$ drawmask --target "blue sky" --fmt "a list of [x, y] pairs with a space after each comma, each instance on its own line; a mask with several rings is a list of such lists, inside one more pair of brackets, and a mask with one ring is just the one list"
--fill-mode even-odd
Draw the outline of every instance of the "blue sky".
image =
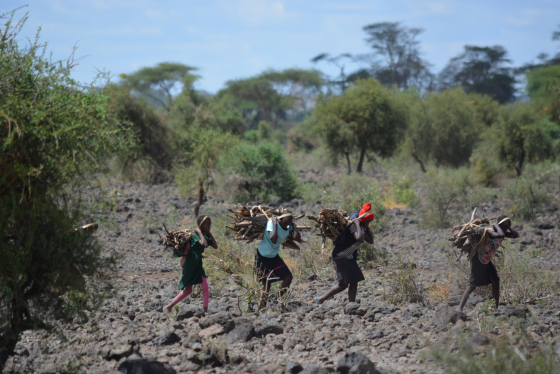
[[[343, 1], [325, 0], [201, 0], [1, 0], [0, 13], [28, 4], [18, 15], [29, 12], [29, 20], [21, 35], [22, 42], [34, 36], [38, 27], [42, 27], [41, 39], [47, 42], [55, 58], [66, 58], [76, 43], [79, 47], [77, 56], [86, 56], [74, 72], [74, 78], [87, 83], [96, 75], [96, 69], [105, 69], [116, 75], [132, 72], [144, 66], [151, 66], [163, 61], [179, 62], [199, 68], [200, 80], [196, 87], [213, 93], [219, 90], [227, 80], [252, 76], [268, 68], [281, 69], [291, 67], [310, 68], [315, 66], [309, 60], [320, 53], [367, 53], [362, 26], [383, 21], [399, 21], [410, 27], [420, 27], [426, 30], [420, 37], [424, 57], [433, 64], [434, 72], [439, 71], [450, 58], [460, 53], [465, 44], [505, 46], [516, 65], [531, 61], [541, 52], [554, 53], [559, 51], [560, 43], [551, 41], [551, 35], [560, 22], [560, 0], [499, 0], [443, 1], [403, 0], [379, 1], [347, 0]], [[331, 66], [320, 64], [318, 68], [328, 73], [337, 73]]]

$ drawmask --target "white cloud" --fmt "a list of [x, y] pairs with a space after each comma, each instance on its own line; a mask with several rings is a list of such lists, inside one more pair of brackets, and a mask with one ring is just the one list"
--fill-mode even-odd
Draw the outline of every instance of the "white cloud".
[[221, 0], [221, 8], [228, 13], [241, 17], [245, 21], [252, 24], [260, 24], [272, 21], [282, 21], [288, 13], [285, 10], [283, 1], [275, 0]]

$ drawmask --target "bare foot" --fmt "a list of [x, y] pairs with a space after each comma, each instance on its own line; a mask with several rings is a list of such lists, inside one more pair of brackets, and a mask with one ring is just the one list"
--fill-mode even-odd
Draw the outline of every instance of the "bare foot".
[[170, 304], [165, 307], [166, 313], [171, 313], [173, 306], [174, 305]]

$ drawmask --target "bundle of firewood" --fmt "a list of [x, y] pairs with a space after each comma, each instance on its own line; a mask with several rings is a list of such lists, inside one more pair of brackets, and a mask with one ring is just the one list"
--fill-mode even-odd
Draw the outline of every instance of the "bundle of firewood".
[[[235, 221], [229, 223], [234, 226], [224, 226], [236, 232], [235, 240], [245, 240], [249, 243], [256, 239], [260, 240], [264, 237], [264, 233], [268, 220], [274, 216], [278, 217], [285, 213], [280, 209], [275, 209], [267, 206], [247, 204], [245, 205], [238, 204], [232, 209], [227, 209], [235, 215], [227, 215]], [[291, 232], [283, 246], [294, 249], [299, 249], [299, 247], [294, 241]], [[295, 225], [299, 229], [310, 229], [310, 227], [303, 225]], [[294, 221], [303, 218], [305, 214], [294, 216]]]
[[163, 239], [163, 245], [166, 247], [171, 248], [175, 251], [183, 255], [188, 248], [189, 248], [190, 244], [190, 240], [192, 235], [194, 231], [187, 229], [173, 231], [169, 232], [164, 223], [164, 227], [167, 233], [167, 234]]
[[474, 219], [476, 208], [472, 213], [470, 221], [464, 224], [453, 227], [453, 236], [447, 240], [451, 241], [453, 246], [458, 248], [460, 252], [472, 257], [477, 252], [484, 248], [483, 245], [487, 235], [488, 227], [483, 227], [483, 225], [491, 225], [491, 221], [496, 218], [484, 218]]
[[324, 239], [328, 238], [332, 240], [336, 240], [346, 228], [351, 224], [351, 220], [349, 218], [349, 213], [343, 210], [337, 209], [324, 209], [323, 207], [318, 217], [312, 216], [308, 216], [309, 219], [317, 222], [315, 228], [319, 230], [318, 236], [322, 236]]

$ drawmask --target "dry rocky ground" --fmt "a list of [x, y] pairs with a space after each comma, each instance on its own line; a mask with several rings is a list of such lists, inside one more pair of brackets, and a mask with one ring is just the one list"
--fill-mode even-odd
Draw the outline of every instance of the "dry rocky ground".
[[[161, 309], [178, 293], [179, 262], [162, 248], [157, 229], [162, 222], [179, 221], [192, 215], [193, 199], [181, 198], [170, 185], [153, 186], [131, 184], [120, 186], [114, 210], [99, 209], [99, 218], [104, 222], [97, 234], [109, 253], [118, 255], [118, 273], [111, 281], [111, 295], [100, 309], [92, 313], [87, 321], [79, 318], [60, 322], [64, 336], [40, 330], [24, 332], [14, 354], [8, 361], [3, 372], [80, 373], [109, 373], [118, 371], [132, 373], [328, 373], [439, 373], [444, 371], [423, 358], [430, 346], [458, 330], [479, 331], [473, 308], [485, 300], [473, 293], [466, 308], [466, 317], [452, 311], [459, 301], [459, 293], [451, 294], [446, 304], [412, 304], [401, 306], [387, 304], [383, 300], [382, 271], [373, 269], [365, 271], [366, 281], [359, 285], [357, 303], [348, 303], [344, 293], [320, 306], [308, 302], [334, 285], [334, 277], [329, 269], [299, 280], [296, 292], [286, 311], [281, 314], [273, 308], [262, 314], [240, 314], [237, 297], [243, 292], [231, 278], [218, 281], [209, 277], [211, 296], [209, 314], [202, 314], [202, 296], [189, 297], [179, 304], [179, 311], [167, 316]], [[389, 253], [403, 251], [406, 260], [416, 264], [420, 282], [426, 287], [437, 283], [448, 267], [445, 258], [447, 230], [430, 230], [420, 227], [419, 211], [412, 209], [392, 209], [386, 226], [376, 237], [376, 245]], [[557, 244], [560, 237], [558, 216], [553, 212], [534, 225], [518, 225], [524, 242], [542, 248], [539, 262], [543, 268], [558, 270], [560, 255]], [[538, 339], [558, 335], [560, 331], [560, 305], [557, 298], [543, 305], [499, 307], [503, 318], [532, 318], [531, 333]], [[216, 215], [225, 212], [227, 203], [211, 200], [203, 206], [202, 214]], [[297, 200], [285, 205], [296, 212], [317, 213], [321, 204], [305, 204]], [[500, 214], [501, 206], [486, 204], [480, 208], [488, 216]], [[477, 344], [485, 344], [489, 335], [475, 332], [467, 336]], [[321, 178], [320, 171], [307, 171], [306, 178]]]

